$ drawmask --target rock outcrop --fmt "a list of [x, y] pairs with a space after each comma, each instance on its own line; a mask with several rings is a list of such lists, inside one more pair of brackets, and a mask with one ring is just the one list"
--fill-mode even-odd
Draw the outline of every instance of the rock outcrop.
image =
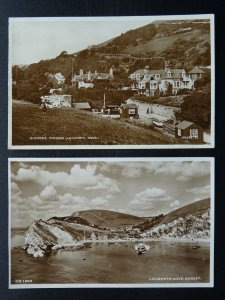
[[171, 222], [157, 226], [150, 230], [148, 230], [141, 235], [141, 237], [171, 239], [169, 238], [178, 239], [189, 239], [198, 240], [196, 239], [206, 240], [210, 238], [210, 210], [208, 209], [207, 211], [197, 216], [189, 214], [190, 215], [176, 219]]

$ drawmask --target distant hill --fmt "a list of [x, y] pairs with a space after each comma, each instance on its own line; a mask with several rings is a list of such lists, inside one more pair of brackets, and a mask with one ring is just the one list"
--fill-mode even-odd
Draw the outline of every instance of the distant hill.
[[[90, 71], [107, 72], [113, 64], [115, 71], [115, 79], [120, 77], [123, 72], [124, 78], [128, 77], [125, 71], [126, 68], [132, 70], [136, 68], [145, 66], [146, 62], [142, 62], [136, 65], [133, 60], [125, 59], [126, 67], [122, 68], [117, 59], [106, 59], [99, 54], [115, 53], [128, 54], [143, 57], [163, 56], [165, 60], [170, 60], [173, 67], [183, 67], [189, 70], [196, 65], [206, 66], [210, 65], [210, 25], [209, 20], [190, 20], [182, 21], [178, 21], [158, 21], [136, 29], [123, 33], [119, 36], [100, 44], [91, 46], [78, 52], [69, 54], [64, 51], [56, 57], [51, 59], [41, 61], [22, 68], [18, 67], [13, 69], [13, 80], [20, 82], [28, 80], [36, 84], [40, 84], [44, 82], [43, 74], [50, 72], [54, 73], [61, 72], [66, 79], [66, 84], [71, 84], [72, 72], [72, 62], [74, 74], [78, 74], [79, 70], [82, 69], [86, 72]], [[164, 61], [154, 62], [156, 61], [148, 61], [150, 68], [160, 68], [164, 65]]]
[[113, 227], [128, 226], [142, 223], [144, 220], [144, 218], [118, 212], [105, 210], [88, 210], [86, 211], [82, 211], [73, 213], [72, 216], [80, 217], [87, 220], [89, 223], [93, 223], [101, 227], [109, 227], [107, 228]]
[[[117, 212], [113, 211], [103, 210], [91, 210], [76, 212], [72, 214], [72, 217], [80, 217], [87, 220], [90, 223], [95, 224], [101, 227], [103, 226], [108, 227], [128, 226], [132, 225], [138, 228], [148, 229], [154, 226], [171, 222], [181, 217], [183, 218], [189, 215], [197, 216], [207, 211], [210, 207], [210, 198], [206, 199], [203, 199], [182, 207], [171, 212], [165, 215], [161, 215], [152, 217], [139, 217], [132, 215]], [[142, 227], [144, 223], [146, 226]]]
[[210, 207], [210, 199], [208, 198], [206, 199], [200, 200], [185, 206], [175, 210], [167, 214], [161, 223], [167, 223], [171, 222], [176, 219], [180, 217], [184, 217], [189, 214], [196, 216], [203, 213], [209, 209]]
[[[165, 216], [161, 215], [149, 218], [146, 222], [146, 218], [105, 210], [91, 210], [76, 212], [71, 216], [59, 217], [53, 217], [45, 221], [40, 219], [32, 222], [25, 234], [25, 248], [27, 252], [35, 257], [42, 256], [49, 251], [64, 248], [78, 247], [82, 246], [84, 240], [92, 241], [99, 240], [112, 240], [121, 239], [128, 240], [132, 237], [138, 238], [142, 237], [151, 238], [157, 238], [196, 239], [208, 239], [210, 236], [210, 202], [208, 198], [185, 206], [170, 213]], [[128, 229], [127, 227], [133, 227]]]

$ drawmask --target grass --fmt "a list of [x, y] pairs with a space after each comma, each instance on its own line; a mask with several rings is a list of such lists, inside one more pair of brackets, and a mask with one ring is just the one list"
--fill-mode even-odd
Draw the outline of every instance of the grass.
[[142, 223], [146, 220], [144, 218], [122, 213], [112, 211], [104, 210], [89, 210], [85, 211], [81, 211], [78, 213], [74, 213], [73, 215], [79, 214], [79, 216], [87, 220], [88, 222], [93, 223], [97, 225], [102, 227], [106, 227], [111, 228], [109, 227], [126, 226], [124, 225], [129, 226], [141, 223]]
[[[135, 55], [142, 53], [145, 51], [156, 51], [157, 54], [159, 54], [173, 46], [174, 42], [179, 38], [181, 38], [185, 40], [193, 40], [194, 38], [198, 38], [201, 35], [201, 31], [197, 29], [190, 32], [183, 33], [169, 36], [167, 37], [159, 38], [151, 40], [143, 44], [136, 46], [129, 46], [126, 50], [127, 53]], [[205, 34], [204, 36], [206, 40], [207, 39], [209, 38], [209, 34]]]
[[185, 206], [175, 210], [167, 214], [161, 223], [165, 223], [164, 224], [171, 222], [176, 219], [180, 217], [184, 217], [189, 214], [196, 216], [203, 213], [209, 208], [210, 208], [210, 200], [209, 198], [207, 199], [200, 200]]
[[12, 109], [12, 145], [97, 145], [142, 145], [165, 144], [174, 144], [178, 142], [176, 140], [152, 129], [147, 129], [136, 126], [120, 120], [105, 119], [100, 116], [96, 116], [91, 113], [73, 109], [48, 109], [48, 110], [45, 116], [37, 105], [31, 104], [14, 103]]

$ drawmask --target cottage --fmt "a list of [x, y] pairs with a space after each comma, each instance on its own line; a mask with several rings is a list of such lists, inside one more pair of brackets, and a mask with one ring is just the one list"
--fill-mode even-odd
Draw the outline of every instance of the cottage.
[[65, 78], [63, 74], [59, 72], [54, 74], [52, 73], [48, 73], [50, 72], [46, 73], [47, 78], [50, 83], [51, 81], [54, 87], [62, 86], [65, 82]]
[[204, 76], [205, 72], [197, 66], [195, 67], [189, 72], [190, 76], [192, 79], [192, 80], [196, 80], [202, 78]]
[[104, 105], [101, 111], [102, 113], [114, 115], [120, 114], [120, 107], [117, 105]]
[[131, 85], [132, 90], [138, 90], [140, 94], [144, 94], [147, 96], [153, 96], [157, 95], [161, 92], [166, 93], [168, 90], [169, 85], [171, 85], [171, 90], [173, 94], [177, 94], [180, 89], [193, 89], [194, 85], [194, 82], [189, 74], [188, 75], [184, 69], [170, 69], [169, 62], [165, 61], [165, 69], [157, 70], [150, 70], [148, 65], [144, 69], [140, 69], [130, 74], [129, 78], [135, 81]]
[[175, 126], [175, 137], [179, 139], [188, 140], [190, 140], [197, 143], [203, 143], [203, 129], [199, 126], [195, 124], [192, 122], [184, 120]]
[[94, 84], [92, 82], [95, 80], [112, 80], [114, 79], [113, 70], [114, 69], [110, 68], [109, 73], [105, 73], [97, 72], [98, 71], [93, 72], [89, 71], [86, 73], [83, 72], [83, 69], [80, 69], [80, 71], [78, 75], [75, 74], [72, 79], [72, 85], [79, 88], [93, 88]]
[[80, 103], [74, 103], [74, 107], [77, 109], [87, 111], [91, 111], [91, 107], [89, 103], [87, 102], [82, 102]]
[[71, 108], [71, 95], [59, 95], [52, 93], [52, 95], [42, 96], [41, 98], [43, 103], [44, 102], [45, 102], [48, 108], [60, 108], [64, 107]]
[[120, 113], [122, 118], [138, 118], [138, 106], [135, 104], [122, 104], [120, 107]]

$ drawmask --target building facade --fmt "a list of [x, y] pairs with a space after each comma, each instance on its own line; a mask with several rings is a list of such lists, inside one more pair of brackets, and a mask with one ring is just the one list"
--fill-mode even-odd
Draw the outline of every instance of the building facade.
[[80, 71], [78, 75], [75, 74], [72, 79], [72, 84], [74, 87], [81, 88], [93, 88], [94, 86], [93, 81], [96, 80], [113, 80], [114, 78], [113, 72], [113, 68], [110, 68], [109, 73], [100, 73], [96, 71], [93, 74], [90, 70], [86, 73], [83, 72], [83, 69], [80, 69]]
[[155, 96], [160, 95], [160, 93], [166, 94], [170, 90], [171, 93], [175, 95], [177, 94], [179, 90], [186, 89], [190, 90], [194, 88], [194, 83], [195, 77], [192, 78], [191, 74], [189, 74], [183, 69], [174, 69], [170, 68], [169, 63], [165, 61], [165, 68], [160, 70], [150, 70], [148, 65], [144, 69], [140, 69], [130, 74], [129, 79], [134, 80], [131, 86], [132, 90], [137, 90], [138, 92], [147, 96]]

